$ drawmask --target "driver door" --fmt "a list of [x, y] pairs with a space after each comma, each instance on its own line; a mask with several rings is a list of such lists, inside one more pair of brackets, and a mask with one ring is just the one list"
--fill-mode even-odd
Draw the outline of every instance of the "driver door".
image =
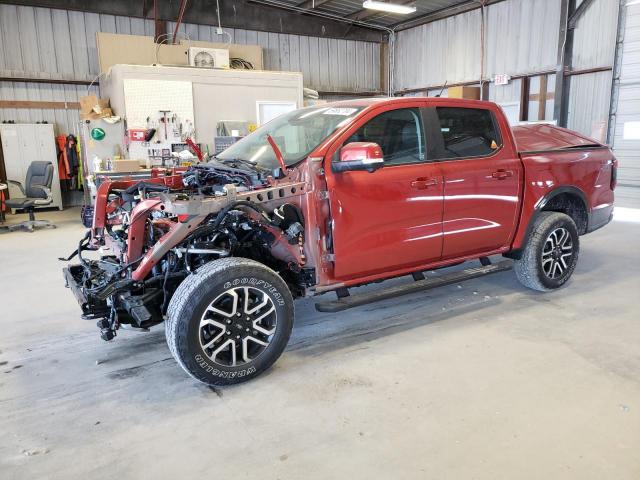
[[[429, 160], [429, 147], [425, 143], [423, 111], [417, 102], [415, 107], [407, 106], [387, 105], [367, 114], [344, 135], [340, 147], [352, 142], [374, 142], [381, 146], [384, 157], [384, 166], [373, 172], [362, 171], [332, 172], [330, 166], [326, 170], [332, 221], [332, 243], [335, 263], [334, 274], [335, 279], [346, 280], [423, 265], [440, 259], [442, 247], [443, 184], [439, 164]], [[339, 148], [331, 157], [330, 161], [339, 161]]]

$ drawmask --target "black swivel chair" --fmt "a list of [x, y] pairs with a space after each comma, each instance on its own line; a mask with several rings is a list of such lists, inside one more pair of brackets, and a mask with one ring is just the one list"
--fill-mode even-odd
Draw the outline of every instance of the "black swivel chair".
[[38, 228], [55, 228], [56, 226], [47, 220], [36, 220], [34, 213], [35, 207], [44, 206], [53, 203], [53, 199], [51, 189], [54, 173], [54, 169], [51, 162], [43, 161], [34, 161], [29, 166], [26, 177], [25, 188], [20, 182], [13, 180], [7, 180], [8, 183], [18, 186], [24, 197], [20, 198], [12, 198], [5, 201], [6, 206], [12, 209], [25, 209], [29, 216], [29, 220], [17, 224], [0, 227], [0, 231], [10, 231], [21, 230], [33, 231]]

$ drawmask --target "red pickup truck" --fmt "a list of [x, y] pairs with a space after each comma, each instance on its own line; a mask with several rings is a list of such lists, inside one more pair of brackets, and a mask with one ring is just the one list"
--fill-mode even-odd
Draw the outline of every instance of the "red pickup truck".
[[[319, 310], [335, 311], [395, 295], [459, 281], [512, 267], [523, 285], [541, 291], [559, 288], [571, 277], [579, 255], [579, 236], [606, 225], [612, 218], [617, 162], [608, 147], [569, 130], [541, 124], [510, 128], [502, 110], [494, 103], [436, 98], [399, 98], [346, 101], [297, 110], [275, 119], [204, 164], [148, 180], [104, 182], [99, 188], [92, 225], [75, 253], [81, 262], [64, 268], [66, 281], [80, 303], [84, 319], [96, 319], [103, 339], [112, 340], [121, 325], [144, 330], [165, 320], [167, 342], [176, 360], [193, 378], [211, 385], [233, 384], [255, 377], [273, 364], [283, 351], [293, 328], [294, 298], [335, 291], [338, 299], [317, 303]], [[349, 295], [350, 287], [410, 274], [415, 281], [373, 293]], [[483, 265], [425, 278], [422, 272], [478, 259]], [[497, 253], [509, 258], [493, 264], [487, 258]]]

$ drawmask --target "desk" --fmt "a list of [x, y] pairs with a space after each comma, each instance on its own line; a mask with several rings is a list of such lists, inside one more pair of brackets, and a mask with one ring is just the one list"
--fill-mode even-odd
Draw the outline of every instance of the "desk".
[[5, 192], [8, 188], [7, 184], [1, 183], [0, 184], [0, 223], [4, 223], [5, 219], [5, 213], [4, 215], [5, 205]]

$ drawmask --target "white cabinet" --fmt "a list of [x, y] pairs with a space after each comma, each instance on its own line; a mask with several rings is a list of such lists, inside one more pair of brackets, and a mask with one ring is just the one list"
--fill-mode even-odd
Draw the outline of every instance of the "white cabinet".
[[[0, 124], [0, 136], [6, 173], [8, 179], [19, 181], [24, 185], [28, 168], [32, 161], [50, 161], [54, 168], [54, 174], [52, 184], [53, 203], [42, 208], [57, 207], [62, 211], [62, 199], [58, 172], [57, 153], [53, 128], [53, 124]], [[23, 196], [17, 186], [9, 185], [10, 198], [17, 198]]]

